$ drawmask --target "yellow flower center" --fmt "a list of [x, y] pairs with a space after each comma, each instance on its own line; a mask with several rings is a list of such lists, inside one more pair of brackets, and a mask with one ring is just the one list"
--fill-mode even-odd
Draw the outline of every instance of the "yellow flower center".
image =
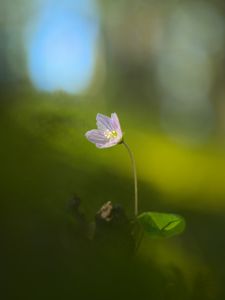
[[118, 134], [115, 130], [109, 131], [111, 130], [106, 130], [104, 133], [104, 134], [107, 139], [115, 138], [119, 135]]

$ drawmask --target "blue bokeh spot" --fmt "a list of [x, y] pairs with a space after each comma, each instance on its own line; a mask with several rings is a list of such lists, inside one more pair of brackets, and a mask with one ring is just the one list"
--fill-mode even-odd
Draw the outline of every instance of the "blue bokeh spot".
[[[30, 77], [35, 87], [41, 90], [51, 92], [61, 90], [71, 93], [79, 93], [86, 89], [89, 85], [93, 77], [96, 61], [96, 52], [99, 27], [97, 15], [95, 9], [90, 13], [84, 9], [84, 3], [82, 0], [78, 1], [67, 0], [60, 3], [49, 1], [42, 7], [37, 19], [33, 24], [26, 41], [28, 60], [28, 68]], [[87, 6], [91, 0], [85, 0]]]

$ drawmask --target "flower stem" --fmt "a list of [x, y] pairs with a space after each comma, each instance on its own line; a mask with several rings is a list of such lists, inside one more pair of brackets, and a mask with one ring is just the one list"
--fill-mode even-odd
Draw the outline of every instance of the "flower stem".
[[138, 214], [138, 194], [137, 181], [137, 177], [136, 166], [134, 156], [130, 148], [126, 142], [122, 141], [122, 145], [123, 143], [128, 152], [131, 160], [133, 173], [134, 179], [134, 192], [135, 196], [134, 209], [134, 213], [136, 217]]

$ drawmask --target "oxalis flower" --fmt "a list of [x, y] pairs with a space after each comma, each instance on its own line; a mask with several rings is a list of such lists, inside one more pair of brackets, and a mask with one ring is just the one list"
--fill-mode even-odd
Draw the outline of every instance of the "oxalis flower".
[[134, 178], [134, 192], [135, 196], [134, 211], [136, 217], [138, 213], [138, 199], [137, 180], [136, 167], [134, 157], [132, 152], [129, 146], [125, 142], [123, 138], [123, 135], [118, 117], [116, 113], [112, 113], [110, 117], [106, 116], [102, 114], [98, 113], [96, 118], [97, 122], [97, 129], [95, 129], [88, 131], [85, 135], [88, 140], [96, 145], [97, 148], [108, 148], [114, 146], [118, 144], [123, 144], [127, 150], [129, 154], [131, 160]]
[[96, 118], [97, 124], [96, 122], [97, 126], [98, 129], [94, 129], [87, 132], [85, 135], [88, 140], [96, 145], [96, 147], [101, 148], [108, 148], [116, 145], [121, 143], [123, 138], [123, 136], [120, 124], [118, 117], [116, 113], [112, 113], [110, 117], [106, 116], [102, 114], [98, 113]]
[[[88, 140], [93, 143], [99, 148], [108, 148], [120, 144], [124, 146], [128, 152], [131, 161], [134, 181], [134, 214], [135, 218], [146, 232], [155, 237], [167, 237], [175, 235], [180, 233], [184, 230], [185, 223], [184, 219], [180, 216], [172, 214], [152, 212], [145, 212], [139, 215], [138, 214], [138, 196], [137, 177], [136, 166], [134, 156], [129, 146], [124, 140], [123, 135], [118, 117], [116, 113], [112, 113], [110, 117], [98, 113], [96, 118], [97, 122], [97, 129], [89, 130], [85, 135]], [[110, 222], [112, 218], [112, 211], [113, 207], [111, 202], [107, 202], [101, 209], [98, 213], [103, 220]], [[138, 249], [140, 242], [142, 238], [138, 237], [136, 249]]]

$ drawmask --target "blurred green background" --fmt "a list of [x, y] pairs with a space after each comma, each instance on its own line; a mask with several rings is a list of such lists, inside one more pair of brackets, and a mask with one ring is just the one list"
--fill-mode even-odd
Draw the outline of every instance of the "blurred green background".
[[[0, 96], [0, 163], [1, 201], [0, 218], [2, 290], [1, 299], [139, 299], [225, 299], [225, 108], [225, 7], [223, 1], [187, 1], [119, 0], [115, 1], [73, 0], [29, 0], [11, 1], [1, 0], [0, 45], [0, 81], [1, 87]], [[106, 201], [122, 204], [129, 218], [133, 217], [133, 182], [129, 157], [121, 145], [101, 151], [84, 138], [85, 131], [95, 128], [95, 119], [98, 112], [108, 115], [116, 111], [119, 116], [125, 139], [134, 152], [137, 163], [140, 211], [157, 211], [178, 213], [186, 217], [187, 227], [182, 236], [164, 240], [153, 240], [145, 236], [137, 254], [133, 255], [127, 253], [128, 243], [125, 236], [118, 234], [114, 237], [110, 232], [100, 241], [92, 242], [81, 236], [69, 207], [74, 194], [81, 198], [81, 209], [89, 222], [93, 222], [95, 214]]]

